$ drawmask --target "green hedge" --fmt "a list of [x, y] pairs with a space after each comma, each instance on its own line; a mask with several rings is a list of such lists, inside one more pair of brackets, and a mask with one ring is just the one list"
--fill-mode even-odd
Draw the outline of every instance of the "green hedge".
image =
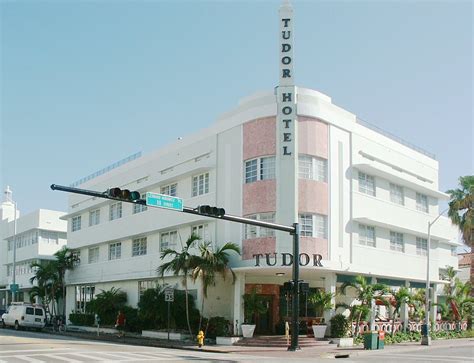
[[95, 324], [95, 318], [94, 314], [74, 313], [69, 314], [69, 319], [73, 325], [84, 326], [94, 326]]

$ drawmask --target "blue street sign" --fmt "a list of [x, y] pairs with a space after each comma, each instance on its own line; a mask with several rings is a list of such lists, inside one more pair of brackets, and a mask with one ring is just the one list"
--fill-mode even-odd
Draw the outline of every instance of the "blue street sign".
[[14, 293], [19, 291], [19, 285], [17, 284], [10, 284], [10, 291]]
[[180, 198], [156, 193], [146, 192], [146, 202], [147, 206], [157, 207], [162, 208], [180, 211], [183, 211], [183, 200]]

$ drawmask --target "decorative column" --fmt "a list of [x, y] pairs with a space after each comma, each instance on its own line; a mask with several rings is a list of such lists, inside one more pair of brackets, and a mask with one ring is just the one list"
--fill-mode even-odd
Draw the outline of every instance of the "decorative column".
[[330, 293], [334, 295], [333, 296], [331, 300], [331, 303], [333, 307], [332, 309], [324, 312], [324, 316], [325, 322], [328, 326], [329, 330], [330, 328], [330, 320], [335, 314], [336, 308], [335, 310], [336, 298], [335, 299], [336, 291], [336, 275], [337, 274], [333, 273], [325, 277], [324, 284], [324, 288], [326, 293]]
[[[371, 304], [370, 323], [370, 327], [369, 325], [370, 330], [375, 330], [375, 314], [376, 306], [375, 299], [372, 299]], [[377, 279], [374, 277], [372, 277], [371, 280], [371, 284], [375, 284], [377, 283]]]
[[236, 278], [234, 286], [233, 312], [233, 327], [235, 335], [240, 335], [242, 334], [241, 330], [241, 326], [244, 322], [244, 312], [243, 299], [243, 295], [245, 291], [245, 273], [240, 272], [236, 272]]
[[[403, 322], [404, 331], [406, 332], [408, 330], [409, 326], [409, 309], [408, 304], [404, 303], [403, 303], [400, 310], [400, 315]], [[410, 284], [409, 281], [405, 281], [405, 286], [408, 290], [410, 288]]]

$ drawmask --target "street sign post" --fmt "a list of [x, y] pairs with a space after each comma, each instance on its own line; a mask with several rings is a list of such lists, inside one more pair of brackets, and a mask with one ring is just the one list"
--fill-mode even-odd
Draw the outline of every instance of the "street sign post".
[[162, 194], [147, 192], [146, 195], [146, 205], [149, 206], [162, 208], [180, 211], [183, 211], [183, 200], [180, 198]]
[[166, 288], [164, 292], [165, 294], [165, 302], [169, 303], [168, 304], [167, 328], [168, 330], [168, 342], [170, 338], [170, 308], [171, 302], [174, 302], [174, 289], [172, 288]]

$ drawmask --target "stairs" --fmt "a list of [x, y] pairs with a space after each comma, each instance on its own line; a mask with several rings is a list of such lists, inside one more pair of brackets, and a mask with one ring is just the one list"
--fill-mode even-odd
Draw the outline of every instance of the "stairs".
[[[278, 347], [285, 348], [288, 346], [286, 336], [276, 335], [274, 336], [255, 336], [251, 338], [244, 338], [233, 345], [235, 346], [260, 347]], [[314, 337], [308, 337], [305, 335], [300, 335], [298, 341], [300, 347], [307, 347], [328, 346], [331, 342], [328, 340], [315, 340]]]

